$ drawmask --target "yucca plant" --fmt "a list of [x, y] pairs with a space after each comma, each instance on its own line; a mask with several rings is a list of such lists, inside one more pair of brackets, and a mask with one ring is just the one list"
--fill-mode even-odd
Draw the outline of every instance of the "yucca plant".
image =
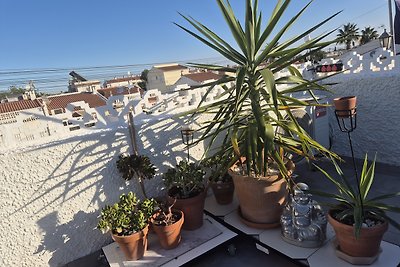
[[337, 189], [337, 193], [330, 193], [318, 191], [312, 193], [325, 197], [338, 202], [328, 204], [334, 212], [333, 217], [338, 221], [350, 225], [354, 225], [354, 233], [357, 239], [360, 234], [360, 230], [367, 220], [382, 222], [386, 220], [400, 230], [400, 225], [386, 214], [387, 211], [400, 212], [400, 208], [398, 207], [386, 204], [380, 201], [395, 197], [400, 195], [400, 192], [392, 193], [369, 198], [368, 195], [373, 184], [375, 175], [375, 167], [376, 157], [368, 167], [368, 157], [366, 154], [360, 178], [356, 179], [358, 184], [352, 186], [351, 182], [345, 175], [334, 159], [333, 162], [337, 172], [341, 180], [337, 180], [330, 175], [325, 171], [316, 165], [317, 169], [321, 171], [324, 175]]
[[[311, 81], [304, 79], [299, 71], [292, 64], [327, 46], [336, 41], [322, 41], [335, 30], [321, 35], [303, 43], [303, 39], [336, 16], [339, 12], [298, 35], [287, 40], [282, 40], [284, 36], [311, 4], [312, 0], [281, 28], [277, 29], [277, 24], [283, 19], [283, 15], [290, 4], [291, 0], [278, 0], [276, 5], [266, 24], [264, 26], [262, 13], [258, 10], [258, 0], [246, 0], [246, 11], [244, 27], [236, 16], [228, 0], [217, 0], [218, 5], [236, 43], [230, 44], [200, 22], [190, 17], [180, 15], [194, 27], [197, 33], [178, 24], [176, 25], [232, 62], [235, 67], [229, 67], [217, 65], [189, 63], [193, 67], [216, 71], [223, 71], [234, 75], [227, 75], [215, 82], [207, 84], [209, 88], [196, 110], [188, 112], [194, 116], [203, 113], [213, 114], [213, 118], [202, 126], [203, 135], [198, 141], [209, 139], [211, 147], [219, 134], [226, 136], [220, 146], [219, 154], [223, 157], [234, 153], [236, 156], [230, 164], [243, 158], [247, 159], [241, 164], [244, 174], [255, 176], [267, 176], [270, 163], [276, 165], [282, 175], [288, 179], [288, 175], [283, 156], [288, 153], [297, 154], [310, 158], [314, 157], [312, 150], [337, 157], [312, 139], [298, 123], [290, 110], [305, 106], [314, 105], [291, 96], [304, 92], [317, 101], [314, 93], [318, 90], [327, 91], [325, 87], [321, 85], [319, 79]], [[211, 104], [204, 105], [203, 101], [216, 85], [221, 85], [225, 90], [220, 99]], [[278, 77], [278, 72], [286, 69], [287, 73]], [[230, 81], [235, 85], [229, 88], [225, 85]], [[278, 127], [283, 131], [275, 131]]]

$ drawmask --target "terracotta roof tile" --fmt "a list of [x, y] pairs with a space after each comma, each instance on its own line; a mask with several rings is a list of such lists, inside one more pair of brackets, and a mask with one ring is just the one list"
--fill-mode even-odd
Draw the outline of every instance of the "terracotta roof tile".
[[47, 98], [48, 100], [47, 106], [49, 110], [60, 109], [60, 108], [64, 109], [66, 108], [68, 104], [81, 101], [88, 103], [89, 107], [93, 108], [106, 105], [106, 102], [99, 96], [95, 94], [89, 93], [77, 93], [73, 94], [67, 94], [54, 96], [50, 96]]
[[127, 87], [111, 87], [109, 88], [104, 88], [96, 90], [99, 92], [97, 93], [99, 93], [105, 97], [108, 98], [112, 95], [126, 95], [130, 93], [136, 93], [140, 91], [140, 88], [138, 87], [134, 87], [129, 90], [128, 89]]
[[196, 73], [192, 73], [184, 75], [181, 75], [188, 78], [194, 81], [199, 82], [203, 82], [209, 80], [217, 80], [221, 78], [222, 76], [218, 74], [216, 74], [212, 72], [200, 72]]
[[4, 113], [11, 112], [19, 111], [28, 109], [37, 108], [41, 107], [41, 103], [37, 100], [18, 100], [20, 101], [15, 101], [3, 103], [0, 103], [0, 113]]
[[187, 69], [187, 67], [180, 65], [169, 65], [165, 66], [155, 66], [155, 68], [156, 68], [163, 71], [172, 71], [176, 70]]

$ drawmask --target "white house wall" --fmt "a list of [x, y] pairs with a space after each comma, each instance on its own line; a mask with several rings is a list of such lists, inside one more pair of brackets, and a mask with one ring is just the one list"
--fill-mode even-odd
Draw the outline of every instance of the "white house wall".
[[165, 81], [164, 74], [161, 70], [158, 69], [153, 67], [154, 68], [150, 69], [147, 75], [147, 89], [149, 90], [153, 89], [157, 89], [161, 91], [162, 92], [166, 92], [166, 90], [167, 90]]

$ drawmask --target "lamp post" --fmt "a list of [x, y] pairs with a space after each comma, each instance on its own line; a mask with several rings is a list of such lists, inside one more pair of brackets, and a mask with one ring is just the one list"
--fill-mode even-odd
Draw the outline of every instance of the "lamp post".
[[189, 154], [190, 145], [194, 143], [193, 142], [194, 130], [188, 125], [184, 125], [186, 126], [182, 126], [181, 131], [181, 136], [183, 144], [184, 144], [187, 146], [188, 164], [190, 160], [190, 152]]
[[379, 37], [380, 46], [383, 48], [388, 49], [391, 47], [391, 42], [392, 44], [391, 40], [392, 42], [391, 35], [388, 33], [387, 32], [385, 28], [384, 31]]

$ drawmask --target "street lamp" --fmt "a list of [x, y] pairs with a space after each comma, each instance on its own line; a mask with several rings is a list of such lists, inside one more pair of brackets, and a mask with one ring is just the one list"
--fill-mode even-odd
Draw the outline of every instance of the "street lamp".
[[188, 159], [188, 163], [190, 160], [190, 156], [189, 152], [190, 146], [193, 142], [194, 130], [188, 125], [184, 125], [186, 126], [182, 126], [181, 131], [181, 136], [183, 144], [185, 144], [187, 147]]
[[391, 46], [391, 35], [388, 33], [387, 32], [385, 28], [384, 31], [379, 37], [380, 44], [382, 48], [389, 49]]

